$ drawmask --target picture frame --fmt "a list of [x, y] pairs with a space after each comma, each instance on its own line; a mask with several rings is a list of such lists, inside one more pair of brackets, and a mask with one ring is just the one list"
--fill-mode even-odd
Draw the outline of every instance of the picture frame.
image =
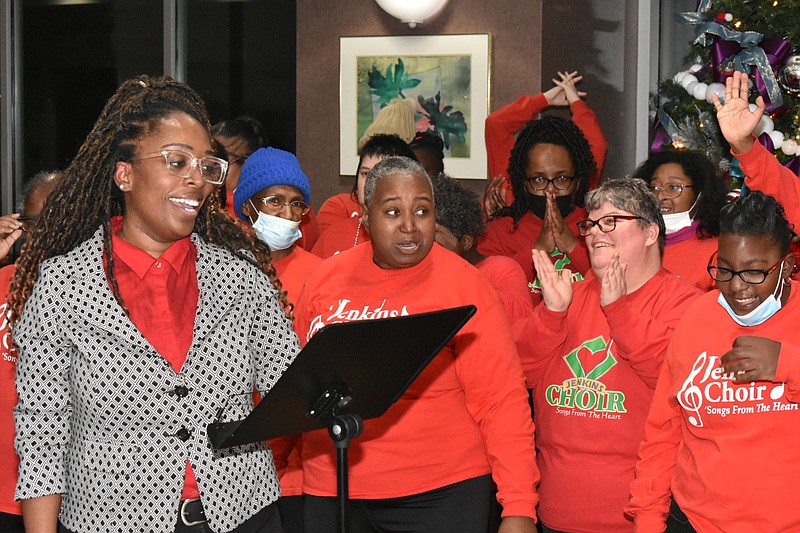
[[415, 111], [415, 126], [418, 131], [429, 129], [441, 137], [445, 146], [445, 172], [452, 177], [468, 179], [487, 179], [487, 159], [484, 141], [484, 126], [489, 108], [490, 86], [490, 34], [459, 34], [447, 35], [369, 37], [340, 37], [340, 175], [356, 175], [358, 163], [358, 142], [381, 108], [397, 98], [405, 98]]

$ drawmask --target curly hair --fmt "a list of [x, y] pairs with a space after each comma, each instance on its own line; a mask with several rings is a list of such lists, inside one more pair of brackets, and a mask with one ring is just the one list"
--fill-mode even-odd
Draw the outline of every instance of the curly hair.
[[721, 234], [729, 234], [755, 236], [772, 241], [779, 249], [781, 254], [785, 255], [789, 252], [792, 239], [795, 235], [785, 215], [785, 210], [774, 198], [759, 191], [751, 191], [722, 207], [719, 218]]
[[441, 174], [432, 180], [435, 200], [435, 212], [436, 222], [449, 230], [459, 240], [466, 235], [476, 238], [483, 235], [485, 227], [483, 219], [480, 201], [478, 195], [462, 186], [459, 182], [445, 174]]
[[700, 221], [699, 231], [703, 237], [718, 236], [720, 231], [719, 222], [720, 209], [726, 204], [726, 195], [727, 191], [722, 180], [716, 173], [713, 163], [702, 153], [684, 150], [670, 150], [653, 154], [644, 162], [638, 166], [631, 177], [642, 180], [649, 184], [658, 168], [666, 164], [676, 164], [680, 165], [687, 177], [691, 178], [695, 198], [698, 198], [695, 218]]
[[588, 188], [589, 176], [596, 171], [596, 164], [588, 142], [582, 132], [572, 121], [553, 116], [547, 116], [540, 119], [529, 121], [518, 134], [509, 159], [508, 173], [516, 200], [509, 206], [500, 211], [498, 215], [514, 217], [515, 227], [526, 212], [531, 209], [528, 203], [526, 186], [529, 151], [537, 144], [551, 144], [564, 147], [570, 155], [575, 171], [574, 179], [578, 181], [575, 192], [575, 204], [583, 207], [583, 200]]
[[[115, 265], [112, 244], [110, 218], [124, 214], [124, 198], [112, 179], [117, 161], [130, 161], [135, 155], [136, 141], [155, 132], [161, 120], [175, 113], [185, 113], [202, 125], [211, 139], [211, 128], [205, 105], [199, 95], [189, 87], [168, 77], [153, 78], [140, 75], [123, 83], [109, 99], [89, 134], [45, 204], [38, 223], [29, 234], [12, 281], [9, 302], [10, 321], [12, 325], [18, 320], [38, 278], [39, 267], [45, 260], [68, 252], [91, 237], [98, 228], [102, 227], [108, 277], [115, 299], [127, 314], [114, 273]], [[227, 250], [263, 271], [277, 288], [285, 313], [291, 314], [291, 308], [271, 261], [269, 248], [220, 208], [218, 195], [211, 194], [201, 208], [192, 231], [209, 242]]]

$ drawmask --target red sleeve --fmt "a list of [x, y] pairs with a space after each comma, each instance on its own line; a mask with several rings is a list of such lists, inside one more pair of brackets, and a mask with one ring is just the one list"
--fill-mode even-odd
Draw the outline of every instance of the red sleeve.
[[534, 96], [524, 96], [490, 114], [487, 118], [485, 124], [485, 141], [488, 159], [490, 179], [497, 176], [507, 176], [507, 171], [510, 153], [514, 145], [516, 133], [530, 120], [534, 119], [542, 110], [548, 107], [547, 100], [542, 92]]
[[789, 169], [781, 164], [774, 155], [757, 141], [749, 150], [741, 154], [732, 153], [739, 161], [741, 170], [746, 174], [745, 183], [751, 190], [758, 190], [775, 198], [784, 208], [787, 219], [797, 231], [800, 226], [800, 179]]
[[497, 498], [503, 509], [502, 516], [523, 516], [535, 519], [538, 496], [536, 488], [540, 478], [535, 459], [534, 429], [523, 374], [508, 322], [500, 301], [493, 294], [491, 299], [483, 297], [478, 303], [478, 312], [456, 338], [456, 373], [464, 391], [467, 409], [480, 428], [493, 477], [498, 489]]
[[671, 477], [676, 464], [678, 447], [681, 439], [681, 416], [678, 404], [670, 401], [669, 392], [672, 387], [672, 375], [670, 362], [673, 356], [671, 348], [662, 368], [645, 425], [643, 440], [639, 448], [636, 476], [631, 485], [631, 499], [624, 511], [634, 519], [634, 532], [639, 533], [662, 533], [666, 528], [666, 521], [671, 499]]
[[[698, 289], [682, 281], [663, 270], [658, 275], [665, 276], [664, 281], [623, 296], [612, 303], [602, 307], [611, 331], [611, 335], [617, 348], [617, 354], [628, 362], [641, 379], [651, 388], [655, 388], [659, 373], [670, 341], [676, 327], [688, 305], [703, 292]], [[650, 312], [643, 312], [641, 297], [659, 297], [659, 300]], [[639, 291], [654, 291], [659, 294], [640, 294]]]
[[608, 143], [601, 129], [596, 115], [588, 106], [585, 101], [580, 100], [571, 104], [572, 119], [585, 136], [588, 142], [596, 164], [596, 172], [589, 177], [589, 190], [594, 189], [599, 185], [599, 181], [603, 171]]
[[529, 387], [533, 387], [542, 369], [552, 357], [558, 355], [561, 347], [566, 340], [568, 330], [566, 318], [567, 312], [553, 312], [542, 303], [535, 307], [530, 317], [520, 320], [513, 325], [513, 332], [525, 376]]
[[511, 324], [530, 315], [534, 309], [527, 280], [521, 266], [512, 259], [501, 256], [486, 258], [477, 268], [484, 274], [498, 293], [509, 320]]

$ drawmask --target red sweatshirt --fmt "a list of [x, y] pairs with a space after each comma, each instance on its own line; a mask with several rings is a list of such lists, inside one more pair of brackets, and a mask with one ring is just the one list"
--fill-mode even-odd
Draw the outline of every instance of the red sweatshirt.
[[[516, 135], [528, 121], [535, 119], [541, 111], [549, 107], [543, 92], [533, 96], [524, 96], [490, 114], [485, 121], [485, 141], [489, 166], [490, 177], [504, 176], [508, 179], [508, 166], [510, 154], [514, 145]], [[603, 169], [608, 144], [601, 130], [595, 114], [582, 99], [570, 105], [573, 121], [583, 133], [589, 143], [597, 168], [597, 172], [589, 177], [589, 189], [596, 188]], [[515, 196], [507, 180], [503, 188], [509, 206], [513, 201]]]
[[[535, 487], [539, 478], [534, 452], [533, 429], [523, 376], [509, 326], [497, 294], [484, 277], [463, 259], [436, 244], [422, 262], [410, 268], [387, 270], [374, 265], [372, 247], [368, 244], [344, 252], [322, 263], [307, 282], [296, 308], [297, 328], [302, 344], [326, 323], [414, 314], [469, 304], [477, 305], [477, 313], [422, 373], [403, 396], [381, 418], [366, 420], [364, 433], [350, 444], [350, 498], [383, 499], [418, 494], [492, 472], [504, 516], [534, 516], [538, 498]], [[326, 430], [303, 434], [304, 493], [330, 497], [336, 495], [336, 456]]]
[[502, 256], [489, 256], [475, 266], [485, 276], [492, 286], [496, 289], [511, 324], [530, 315], [534, 309], [527, 281], [520, 265], [510, 258]]
[[[631, 500], [626, 510], [635, 516], [637, 532], [664, 532], [671, 494], [697, 531], [712, 533], [751, 532], [800, 532], [800, 510], [794, 490], [800, 463], [800, 409], [800, 330], [797, 326], [800, 315], [800, 284], [792, 282], [792, 291], [786, 306], [760, 326], [744, 327], [737, 325], [717, 301], [718, 291], [705, 294], [689, 307], [674, 334], [645, 425], [645, 437], [639, 450], [636, 479], [631, 486]], [[721, 373], [719, 358], [731, 349], [734, 339], [742, 335], [765, 337], [782, 342], [775, 383], [760, 381], [735, 385], [733, 376]]]
[[787, 219], [794, 227], [796, 232], [800, 226], [800, 179], [788, 168], [780, 164], [776, 157], [757, 141], [746, 153], [739, 154], [731, 152], [739, 161], [741, 169], [746, 176], [745, 183], [751, 190], [758, 190], [775, 198], [784, 208]]
[[359, 203], [354, 201], [350, 193], [342, 193], [329, 198], [323, 203], [317, 215], [317, 223], [320, 235], [331, 226], [344, 219], [355, 218], [360, 217], [361, 209]]
[[633, 523], [624, 517], [623, 508], [627, 501], [643, 426], [663, 358], [673, 331], [688, 304], [700, 294], [699, 290], [662, 269], [639, 289], [602, 308], [599, 303], [600, 282], [594, 277], [573, 285], [573, 299], [567, 312], [556, 313], [539, 304], [530, 318], [515, 324], [514, 331], [528, 383], [534, 392], [534, 408], [541, 475], [539, 515], [542, 523], [553, 529], [578, 533], [627, 533], [633, 530]]
[[707, 268], [709, 260], [718, 248], [718, 237], [701, 238], [696, 235], [688, 239], [671, 245], [666, 246], [662, 260], [662, 266], [685, 281], [694, 285], [705, 293], [715, 288], [715, 283], [708, 273]]
[[13, 442], [15, 434], [13, 414], [13, 409], [17, 402], [17, 396], [14, 382], [16, 366], [16, 351], [12, 342], [6, 315], [7, 309], [6, 296], [9, 290], [10, 281], [15, 271], [15, 265], [9, 265], [0, 269], [0, 326], [0, 396], [0, 457], [4, 458], [0, 462], [0, 512], [18, 515], [22, 515], [20, 503], [14, 500], [14, 495], [17, 479], [18, 457], [15, 451]]

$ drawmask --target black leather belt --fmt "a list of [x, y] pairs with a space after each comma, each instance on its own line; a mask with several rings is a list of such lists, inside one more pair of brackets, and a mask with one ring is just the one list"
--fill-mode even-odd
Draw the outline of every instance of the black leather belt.
[[184, 525], [189, 527], [207, 522], [201, 500], [198, 498], [191, 499], [183, 500], [181, 503], [179, 514], [179, 518]]

